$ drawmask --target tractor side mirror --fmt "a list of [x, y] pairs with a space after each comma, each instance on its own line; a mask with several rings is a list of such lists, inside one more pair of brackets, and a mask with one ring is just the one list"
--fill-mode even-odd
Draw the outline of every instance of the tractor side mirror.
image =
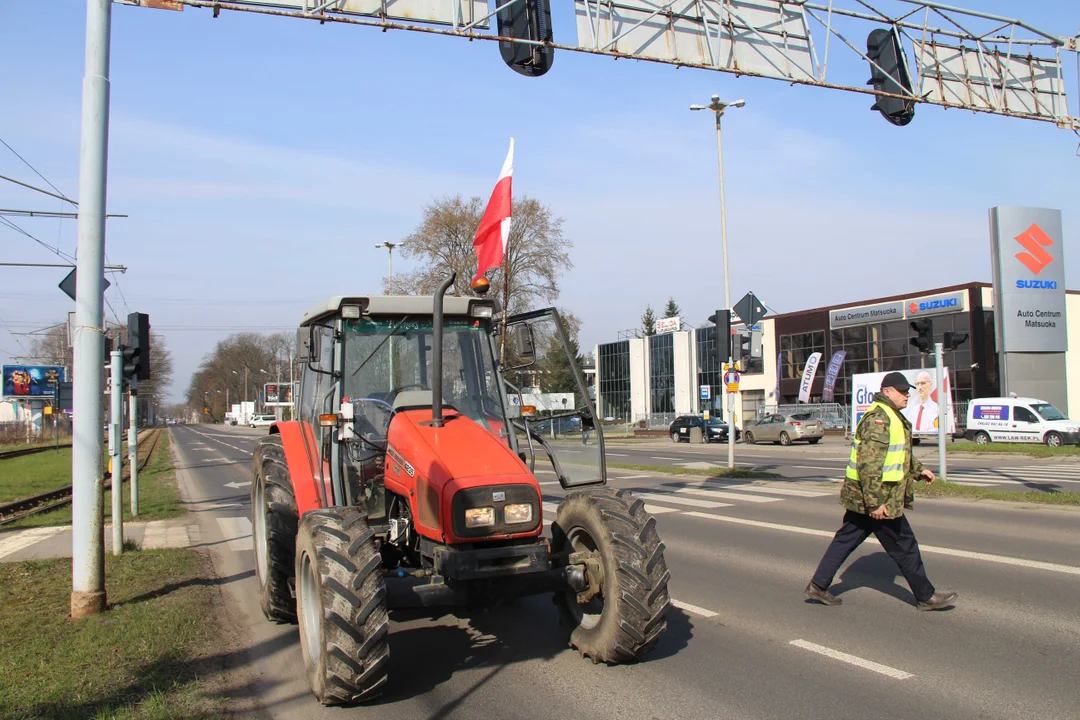
[[297, 360], [303, 362], [314, 362], [318, 361], [318, 344], [314, 341], [313, 332], [313, 326], [306, 326], [298, 329], [296, 346], [297, 348]]
[[508, 359], [508, 365], [513, 369], [519, 369], [533, 365], [535, 361], [535, 346], [532, 327], [527, 324], [512, 325], [508, 330], [511, 334], [512, 345], [514, 357]]

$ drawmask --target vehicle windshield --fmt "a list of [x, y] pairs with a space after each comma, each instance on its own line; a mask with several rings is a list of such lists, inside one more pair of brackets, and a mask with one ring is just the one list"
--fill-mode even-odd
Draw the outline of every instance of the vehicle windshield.
[[805, 412], [803, 413], [796, 413], [791, 415], [790, 418], [794, 420], [802, 421], [813, 420], [813, 413]]
[[[344, 333], [343, 396], [354, 401], [369, 400], [388, 409], [405, 393], [415, 393], [416, 404], [430, 404], [433, 341], [431, 316], [386, 316], [346, 320]], [[487, 320], [455, 317], [444, 319], [443, 360], [443, 407], [455, 410], [505, 437], [505, 414], [497, 391]]]
[[1049, 421], [1067, 420], [1068, 418], [1059, 410], [1054, 405], [1047, 403], [1040, 404], [1034, 404], [1031, 406], [1044, 420]]
[[722, 419], [714, 417], [710, 417], [708, 421], [708, 426], [726, 426], [726, 423]]

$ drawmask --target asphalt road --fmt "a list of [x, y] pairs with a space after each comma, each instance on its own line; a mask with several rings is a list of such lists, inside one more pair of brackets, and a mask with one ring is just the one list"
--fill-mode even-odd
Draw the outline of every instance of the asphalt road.
[[[613, 485], [636, 488], [656, 516], [672, 577], [673, 606], [662, 643], [643, 663], [618, 667], [595, 666], [569, 649], [549, 597], [527, 598], [485, 613], [426, 615], [392, 612], [391, 677], [387, 694], [370, 707], [322, 709], [308, 692], [295, 626], [268, 624], [257, 607], [249, 515], [250, 450], [259, 431], [221, 426], [180, 426], [172, 430], [181, 465], [177, 475], [195, 510], [236, 627], [248, 649], [228, 660], [234, 681], [228, 690], [246, 717], [534, 718], [790, 718], [1077, 718], [1080, 714], [1080, 513], [1072, 509], [920, 499], [911, 515], [932, 581], [962, 594], [955, 610], [921, 613], [895, 567], [876, 544], [866, 542], [840, 573], [834, 591], [846, 600], [842, 607], [829, 608], [805, 602], [802, 592], [840, 518], [836, 486], [822, 481], [845, 454], [842, 444], [826, 443], [815, 448], [739, 448], [740, 459], [772, 465], [791, 479], [765, 483], [713, 483], [621, 470], [610, 471]], [[611, 461], [693, 462], [720, 455], [721, 447], [613, 447]], [[546, 517], [564, 492], [557, 482], [542, 477]]]
[[[968, 455], [952, 452], [947, 455], [948, 477], [951, 481], [972, 486], [1014, 491], [1080, 491], [1080, 458], [1072, 457], [1046, 459], [1015, 455]], [[736, 467], [762, 469], [795, 479], [825, 481], [841, 481], [852, 446], [841, 436], [828, 436], [816, 445], [797, 443], [787, 447], [764, 443], [753, 445], [735, 444]], [[607, 456], [610, 463], [698, 468], [727, 467], [727, 445], [714, 443], [693, 445], [661, 439], [655, 441], [607, 442]], [[924, 443], [916, 448], [916, 454], [925, 465], [936, 472], [938, 468], [938, 445]]]

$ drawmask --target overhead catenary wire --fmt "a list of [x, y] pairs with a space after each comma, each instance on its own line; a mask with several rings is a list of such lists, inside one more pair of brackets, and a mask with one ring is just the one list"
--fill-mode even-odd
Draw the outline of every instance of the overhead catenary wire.
[[[0, 142], [32, 171], [58, 194], [53, 196], [77, 206], [79, 204], [69, 198], [31, 164], [9, 145], [9, 144], [0, 137]], [[52, 194], [27, 185], [25, 186], [51, 195]], [[21, 185], [26, 185], [22, 182], [11, 180]], [[11, 178], [3, 178], [9, 180]]]
[[21, 234], [32, 240], [56, 255], [70, 262], [75, 263], [75, 258], [59, 249], [51, 246], [14, 223], [6, 217], [0, 216], [0, 223]]

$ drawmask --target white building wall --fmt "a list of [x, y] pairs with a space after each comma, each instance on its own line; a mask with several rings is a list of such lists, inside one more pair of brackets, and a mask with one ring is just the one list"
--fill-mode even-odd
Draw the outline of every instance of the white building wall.
[[631, 415], [633, 419], [646, 415], [649, 411], [648, 374], [648, 358], [644, 339], [630, 339], [629, 343], [631, 386]]
[[694, 412], [695, 408], [694, 401], [694, 374], [692, 342], [693, 333], [689, 332], [675, 332], [673, 336], [674, 373], [675, 391], [675, 410], [677, 414], [685, 414]]
[[[736, 411], [735, 415], [736, 423], [740, 428], [743, 424], [742, 397], [744, 391], [763, 391], [766, 405], [776, 405], [777, 342], [775, 336], [774, 321], [770, 318], [766, 318], [761, 321], [762, 331], [763, 372], [759, 374], [742, 374], [740, 382], [740, 392], [736, 395], [735, 404]], [[728, 406], [725, 398], [724, 408]]]

